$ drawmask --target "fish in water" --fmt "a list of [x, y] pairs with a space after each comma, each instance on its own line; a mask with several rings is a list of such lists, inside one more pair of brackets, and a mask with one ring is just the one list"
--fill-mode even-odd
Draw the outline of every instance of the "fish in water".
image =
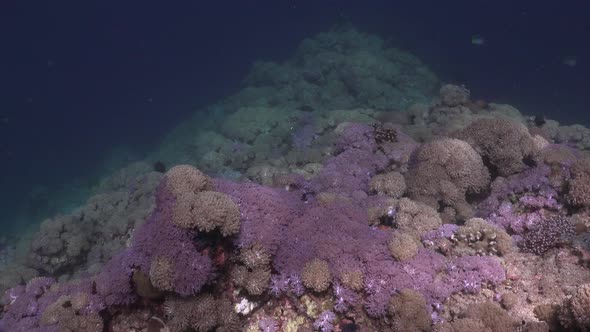
[[471, 42], [472, 44], [477, 46], [481, 46], [485, 44], [485, 38], [480, 35], [473, 35], [471, 38]]
[[569, 55], [567, 56], [566, 56], [562, 59], [562, 63], [567, 66], [571, 67], [575, 67], [577, 64], [577, 56]]

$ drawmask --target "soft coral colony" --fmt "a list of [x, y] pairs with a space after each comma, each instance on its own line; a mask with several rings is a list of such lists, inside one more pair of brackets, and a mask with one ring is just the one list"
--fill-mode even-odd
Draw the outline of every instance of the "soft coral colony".
[[[305, 149], [314, 160], [303, 165], [299, 151], [289, 167], [263, 153], [266, 167], [256, 166], [259, 183], [211, 177], [185, 163], [170, 168], [163, 176], [145, 171], [126, 186], [127, 196], [114, 199], [98, 193], [83, 210], [44, 223], [30, 252], [28, 265], [18, 268], [19, 280], [5, 291], [0, 331], [352, 331], [590, 331], [590, 236], [587, 231], [590, 202], [590, 163], [584, 153], [586, 129], [563, 127], [550, 120], [539, 126], [508, 106], [470, 100], [468, 89], [445, 84], [431, 106], [414, 105], [406, 112], [356, 110], [356, 115], [343, 111], [305, 118], [307, 123], [328, 123], [304, 144], [294, 144], [294, 150]], [[403, 84], [378, 76], [373, 80], [352, 71], [360, 70], [358, 64], [341, 73], [352, 106], [362, 98], [373, 101], [375, 110], [399, 97], [397, 93], [381, 95], [363, 92], [367, 80], [379, 86]], [[236, 143], [252, 148], [284, 124], [263, 118], [259, 127], [250, 123], [232, 133]], [[109, 226], [111, 238], [125, 238], [116, 248], [108, 250], [109, 238], [87, 244], [96, 224]], [[290, 76], [268, 74], [275, 68], [260, 67], [249, 79], [255, 87], [271, 77], [278, 87]], [[320, 69], [302, 72], [309, 84], [319, 85], [332, 73]], [[129, 230], [106, 223], [119, 213], [125, 216]], [[302, 46], [309, 54], [321, 57], [310, 41]], [[86, 263], [84, 271], [54, 280]], [[244, 159], [223, 161], [225, 165], [244, 165]], [[103, 263], [90, 265], [91, 257], [103, 257]], [[410, 75], [390, 68], [392, 77]], [[100, 214], [105, 205], [117, 212]], [[151, 199], [154, 207], [137, 209]], [[319, 143], [324, 153], [314, 154]], [[326, 42], [323, 34], [314, 43]], [[322, 99], [315, 95], [316, 108]]]

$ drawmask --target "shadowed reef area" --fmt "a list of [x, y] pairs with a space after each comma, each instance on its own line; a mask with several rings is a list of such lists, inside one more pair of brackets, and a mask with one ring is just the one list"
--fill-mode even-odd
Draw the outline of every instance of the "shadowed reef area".
[[420, 59], [375, 37], [350, 28], [338, 28], [303, 40], [291, 58], [283, 63], [255, 62], [240, 91], [198, 112], [174, 130], [144, 158], [103, 177], [90, 191], [86, 203], [69, 212], [46, 219], [30, 235], [0, 241], [0, 331], [380, 331], [500, 332], [511, 331], [590, 331], [590, 130], [581, 125], [563, 126], [553, 119], [530, 116], [511, 106], [472, 98], [468, 87], [443, 83]]

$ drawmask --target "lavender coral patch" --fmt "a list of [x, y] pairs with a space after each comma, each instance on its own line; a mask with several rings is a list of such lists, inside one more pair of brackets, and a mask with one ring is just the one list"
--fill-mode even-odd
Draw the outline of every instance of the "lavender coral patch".
[[275, 332], [279, 331], [280, 326], [276, 319], [270, 318], [264, 318], [259, 321], [258, 325], [262, 332]]
[[453, 293], [462, 291], [471, 292], [478, 292], [484, 284], [497, 285], [505, 279], [505, 271], [499, 262], [494, 257], [465, 256], [450, 260], [443, 256], [430, 250], [423, 249], [412, 259], [401, 264], [385, 258], [372, 264], [367, 267], [367, 277], [365, 283], [365, 290], [368, 295], [365, 301], [365, 308], [370, 315], [376, 317], [385, 315], [390, 297], [400, 290], [407, 288], [413, 289], [422, 294], [430, 305], [441, 303]]
[[319, 204], [310, 203], [311, 205], [304, 215], [294, 221], [284, 232], [285, 238], [277, 253], [274, 263], [276, 270], [289, 275], [299, 273], [303, 268], [306, 262], [316, 257], [327, 261], [336, 275], [360, 266], [372, 256], [373, 250], [387, 250], [386, 242], [388, 238], [385, 232], [371, 229], [366, 221], [366, 215], [364, 209], [342, 203], [335, 203], [327, 207]]
[[137, 300], [137, 296], [132, 288], [131, 281], [133, 270], [134, 253], [129, 252], [124, 252], [116, 256], [106, 264], [102, 271], [95, 277], [96, 289], [97, 293], [103, 298], [107, 305], [129, 305]]
[[292, 193], [280, 188], [271, 188], [252, 183], [239, 184], [227, 181], [217, 181], [217, 190], [226, 194], [233, 200], [240, 209], [241, 217], [241, 227], [238, 242], [239, 247], [246, 247], [257, 241], [261, 243], [268, 253], [272, 254], [276, 252], [282, 240], [284, 229], [298, 216], [302, 213], [304, 203], [300, 198], [297, 193]]
[[336, 320], [336, 316], [333, 312], [329, 311], [323, 311], [314, 322], [314, 328], [320, 331], [325, 332], [332, 332], [334, 328], [334, 324]]
[[495, 286], [503, 282], [506, 278], [505, 272], [499, 261], [495, 257], [475, 256], [465, 256], [457, 259], [447, 265], [447, 273], [452, 278], [453, 284], [458, 290], [462, 290], [469, 293], [478, 293], [484, 283], [489, 283]]
[[491, 191], [487, 198], [478, 205], [477, 216], [485, 218], [496, 211], [502, 203], [509, 199], [511, 196], [523, 194], [528, 192], [536, 194], [538, 193], [543, 196], [552, 198], [556, 196], [556, 189], [552, 187], [549, 181], [549, 177], [551, 170], [547, 165], [542, 164], [535, 167], [527, 169], [521, 173], [516, 174], [505, 177], [499, 177], [492, 182], [491, 187]]
[[334, 283], [333, 287], [333, 293], [335, 301], [334, 310], [338, 312], [345, 312], [347, 311], [358, 302], [358, 298], [359, 298], [358, 294], [351, 290], [343, 286], [339, 283]]

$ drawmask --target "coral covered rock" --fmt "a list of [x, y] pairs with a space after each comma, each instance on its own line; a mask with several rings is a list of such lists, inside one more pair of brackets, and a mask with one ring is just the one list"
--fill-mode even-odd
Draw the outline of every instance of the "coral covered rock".
[[466, 200], [466, 194], [476, 194], [482, 192], [489, 185], [489, 174], [481, 158], [473, 148], [465, 142], [457, 139], [443, 139], [422, 145], [414, 154], [409, 172], [406, 177], [409, 197], [424, 202], [437, 209], [451, 207], [460, 218], [469, 218], [473, 214]]
[[45, 326], [49, 326], [56, 325], [59, 331], [70, 332], [80, 331], [99, 332], [103, 331], [103, 320], [97, 313], [91, 314], [83, 314], [89, 301], [87, 295], [83, 293], [78, 293], [71, 296], [62, 296], [46, 308], [41, 317], [40, 325]]
[[477, 320], [483, 323], [484, 326], [488, 328], [493, 332], [499, 332], [512, 331], [516, 328], [517, 324], [514, 318], [510, 317], [506, 311], [501, 308], [497, 303], [489, 302], [478, 303], [470, 306], [462, 316], [462, 318], [467, 318]]
[[399, 331], [431, 331], [431, 317], [427, 306], [427, 302], [421, 294], [411, 289], [402, 289], [398, 294], [393, 296], [390, 301], [388, 311], [393, 319], [394, 330]]
[[458, 254], [481, 255], [497, 255], [504, 256], [512, 251], [512, 238], [502, 229], [496, 226], [490, 224], [483, 219], [479, 218], [471, 218], [464, 225], [460, 227], [452, 238], [455, 245], [454, 252]]
[[579, 287], [570, 299], [565, 302], [561, 309], [559, 316], [561, 322], [566, 328], [573, 329], [578, 329], [582, 331], [586, 331], [590, 330], [590, 284], [584, 284]]
[[520, 172], [527, 168], [527, 164], [532, 164], [537, 152], [533, 139], [524, 125], [504, 118], [499, 117], [497, 118], [486, 118], [477, 120], [464, 129], [457, 133], [456, 137], [469, 143], [482, 157], [487, 163], [493, 173], [505, 176]]
[[455, 320], [451, 322], [443, 322], [445, 323], [435, 325], [434, 330], [436, 332], [469, 332], [473, 331], [488, 332], [492, 332], [491, 328], [486, 326], [481, 320], [469, 318], [461, 318]]
[[125, 180], [109, 180], [109, 185], [104, 185], [100, 190], [107, 190], [113, 186], [117, 191], [104, 191], [89, 198], [85, 205], [69, 213], [45, 220], [41, 225], [39, 231], [34, 235], [28, 255], [26, 264], [42, 273], [56, 276], [68, 273], [76, 275], [86, 271], [94, 274], [101, 266], [118, 252], [125, 248], [130, 234], [134, 228], [142, 224], [154, 208], [156, 188], [161, 178], [161, 174], [154, 172], [124, 179], [130, 184], [123, 188], [114, 184]]

